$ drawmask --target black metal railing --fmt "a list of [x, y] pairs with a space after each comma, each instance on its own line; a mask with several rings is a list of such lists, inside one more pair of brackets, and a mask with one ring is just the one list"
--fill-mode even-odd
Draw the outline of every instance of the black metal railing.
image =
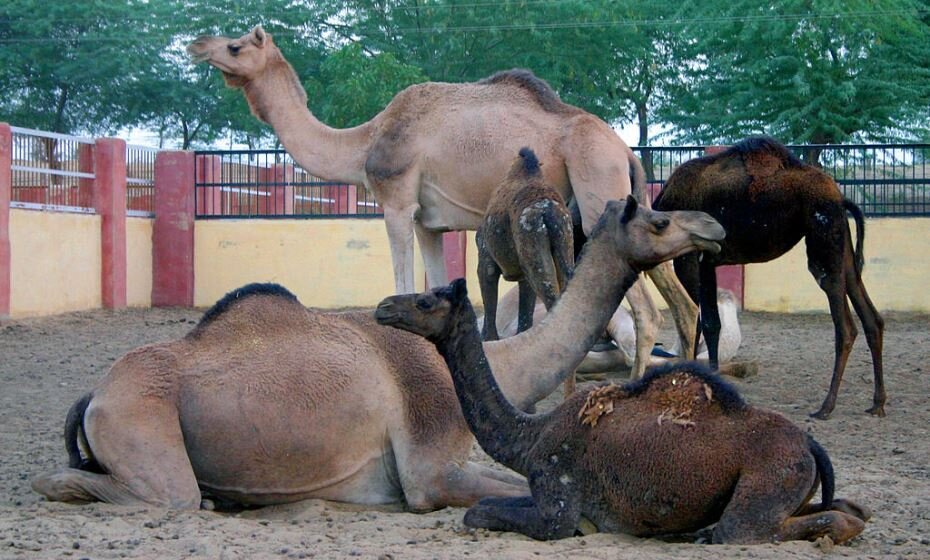
[[[382, 211], [373, 198], [363, 187], [329, 182], [314, 177], [298, 166], [284, 150], [196, 151], [195, 164], [196, 218], [296, 217], [301, 218], [318, 218], [383, 217]], [[869, 216], [930, 216], [930, 144], [873, 144], [869, 145], [793, 145], [787, 146], [805, 161], [818, 165], [835, 178], [845, 196], [855, 202]], [[707, 149], [702, 146], [677, 147], [634, 147], [634, 151], [641, 159], [655, 195], [677, 166], [686, 161], [704, 155]]]
[[199, 219], [232, 218], [352, 218], [382, 217], [382, 210], [364, 187], [321, 180], [305, 171], [283, 150], [216, 150], [195, 152], [195, 216]]

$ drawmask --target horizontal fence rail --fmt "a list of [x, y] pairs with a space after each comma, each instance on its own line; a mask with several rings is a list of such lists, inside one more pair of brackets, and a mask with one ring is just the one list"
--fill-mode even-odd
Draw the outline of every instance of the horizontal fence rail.
[[238, 218], [334, 218], [383, 217], [382, 210], [364, 187], [324, 181], [304, 171], [284, 150], [225, 150], [220, 151], [196, 151], [195, 156], [195, 217], [199, 219]]

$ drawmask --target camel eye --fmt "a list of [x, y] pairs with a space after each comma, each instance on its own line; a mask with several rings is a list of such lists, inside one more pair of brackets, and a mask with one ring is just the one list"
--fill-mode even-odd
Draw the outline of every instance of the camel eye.
[[237, 56], [241, 50], [241, 46], [237, 45], [230, 44], [229, 46], [228, 44], [228, 50], [232, 56]]
[[661, 218], [654, 223], [655, 229], [660, 232], [664, 230], [669, 226], [670, 222], [669, 218]]
[[432, 306], [428, 299], [422, 298], [417, 298], [415, 305], [418, 310], [425, 311], [431, 309]]

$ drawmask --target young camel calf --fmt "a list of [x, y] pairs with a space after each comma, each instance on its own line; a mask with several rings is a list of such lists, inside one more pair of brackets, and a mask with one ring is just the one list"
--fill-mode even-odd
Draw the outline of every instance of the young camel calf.
[[[478, 442], [491, 457], [528, 478], [531, 497], [487, 497], [469, 509], [464, 518], [466, 526], [521, 533], [541, 541], [574, 536], [583, 516], [601, 531], [647, 536], [692, 532], [716, 523], [712, 536], [715, 543], [757, 543], [830, 537], [839, 544], [860, 534], [871, 514], [853, 502], [833, 498], [834, 476], [828, 454], [811, 436], [777, 413], [748, 406], [731, 386], [696, 361], [654, 369], [640, 380], [622, 386], [606, 385], [573, 396], [552, 412], [529, 415], [512, 406], [500, 390], [481, 347], [475, 314], [467, 297], [464, 280], [457, 280], [450, 286], [427, 293], [387, 297], [379, 306], [379, 321], [423, 336], [434, 344], [447, 363], [463, 413]], [[809, 502], [820, 484], [823, 503], [812, 506]]]

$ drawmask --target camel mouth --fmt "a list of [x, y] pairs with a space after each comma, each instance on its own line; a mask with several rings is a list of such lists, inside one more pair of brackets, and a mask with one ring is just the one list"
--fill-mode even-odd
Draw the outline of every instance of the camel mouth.
[[383, 302], [375, 309], [374, 315], [375, 321], [382, 325], [392, 325], [397, 324], [400, 320], [400, 314], [392, 310], [392, 306]]
[[692, 236], [692, 243], [701, 251], [715, 254], [719, 253], [722, 249], [721, 245], [715, 241], [697, 236]]

